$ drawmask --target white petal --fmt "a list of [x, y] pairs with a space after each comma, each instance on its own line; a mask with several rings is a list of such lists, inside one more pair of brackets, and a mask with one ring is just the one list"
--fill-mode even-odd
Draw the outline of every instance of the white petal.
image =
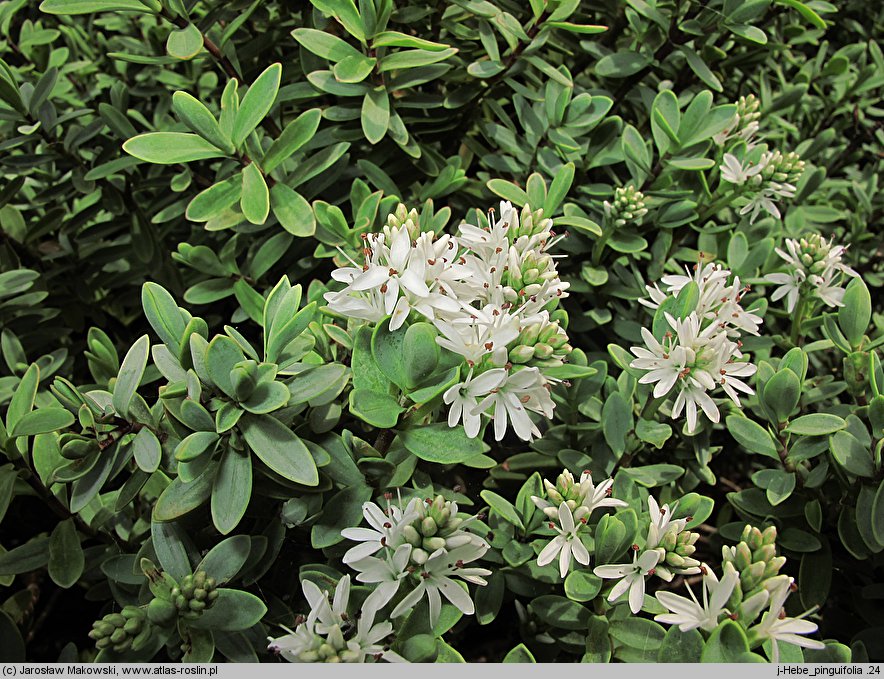
[[567, 574], [570, 566], [571, 556], [571, 552], [570, 548], [566, 545], [561, 551], [559, 557], [560, 574], [563, 579]]
[[585, 546], [579, 538], [572, 540], [571, 550], [575, 559], [582, 565], [588, 565], [590, 562], [590, 556], [588, 551]]
[[456, 582], [449, 578], [442, 578], [439, 584], [439, 589], [446, 598], [465, 615], [469, 615], [473, 614], [475, 610], [474, 605], [467, 591]]
[[610, 593], [607, 600], [613, 602], [619, 599], [621, 595], [627, 591], [630, 587], [634, 578], [637, 577], [641, 577], [634, 574], [625, 577], [615, 584]]
[[548, 544], [543, 549], [538, 556], [537, 561], [538, 566], [545, 566], [552, 562], [564, 546], [565, 538], [562, 536], [557, 536]]
[[629, 594], [629, 601], [630, 609], [634, 614], [638, 614], [641, 610], [643, 603], [645, 587], [645, 581], [643, 576], [637, 575], [631, 584]]

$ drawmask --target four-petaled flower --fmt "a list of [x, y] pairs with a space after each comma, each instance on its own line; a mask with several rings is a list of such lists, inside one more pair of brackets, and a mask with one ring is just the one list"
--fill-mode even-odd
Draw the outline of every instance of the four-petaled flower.
[[667, 591], [656, 592], [656, 599], [672, 613], [655, 615], [655, 621], [678, 626], [681, 631], [685, 632], [698, 628], [711, 632], [717, 627], [721, 615], [729, 612], [726, 605], [739, 580], [739, 574], [731, 565], [720, 582], [711, 569], [705, 568], [702, 584], [703, 588], [703, 604], [699, 603], [690, 586], [686, 584], [690, 599]]
[[785, 616], [784, 604], [790, 593], [793, 581], [791, 577], [777, 583], [776, 588], [770, 594], [769, 610], [764, 614], [760, 623], [749, 630], [750, 639], [756, 639], [769, 640], [771, 644], [771, 662], [775, 664], [779, 662], [779, 653], [778, 642], [790, 643], [801, 647], [813, 649], [822, 649], [826, 647], [822, 642], [801, 636], [817, 631], [817, 624], [803, 619], [813, 611], [807, 611], [796, 618]]
[[646, 550], [639, 555], [639, 551], [636, 547], [633, 552], [633, 564], [620, 564], [597, 566], [592, 572], [599, 577], [607, 579], [619, 579], [610, 592], [607, 599], [610, 603], [615, 601], [628, 591], [628, 600], [631, 611], [636, 615], [642, 609], [645, 591], [645, 578], [652, 575], [661, 555], [658, 550]]
[[580, 521], [575, 522], [571, 509], [563, 501], [558, 508], [558, 525], [552, 522], [548, 524], [559, 533], [539, 554], [537, 560], [538, 566], [544, 566], [550, 563], [559, 555], [559, 568], [561, 577], [565, 577], [569, 571], [572, 557], [579, 563], [583, 565], [588, 565], [590, 561], [590, 554], [580, 538], [580, 530], [585, 524]]

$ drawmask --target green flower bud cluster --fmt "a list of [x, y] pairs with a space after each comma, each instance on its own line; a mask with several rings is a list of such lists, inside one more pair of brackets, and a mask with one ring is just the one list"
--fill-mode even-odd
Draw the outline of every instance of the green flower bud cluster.
[[757, 176], [769, 182], [783, 183], [795, 185], [804, 171], [805, 164], [797, 153], [791, 152], [784, 155], [779, 151], [773, 151], [766, 154], [762, 160], [764, 166], [761, 172]]
[[613, 202], [604, 201], [605, 214], [613, 225], [621, 227], [630, 222], [638, 222], [648, 211], [645, 205], [644, 194], [633, 186], [633, 185], [615, 188]]
[[730, 564], [740, 573], [740, 577], [727, 606], [741, 618], [745, 617], [740, 615], [743, 605], [751, 599], [768, 589], [766, 582], [778, 576], [780, 570], [786, 561], [785, 557], [776, 555], [776, 526], [771, 526], [762, 531], [747, 524], [743, 531], [740, 543], [734, 547], [723, 547], [723, 564]]
[[433, 501], [428, 500], [417, 507], [418, 516], [413, 522], [403, 528], [403, 538], [414, 547], [411, 553], [411, 561], [418, 565], [425, 563], [433, 552], [439, 549], [453, 549], [470, 543], [479, 539], [461, 528], [466, 521], [457, 516], [458, 511], [457, 504], [438, 495]]
[[149, 620], [153, 623], [159, 625], [165, 625], [177, 618], [178, 610], [173, 602], [158, 597], [151, 600], [147, 606], [147, 615]]
[[88, 636], [95, 641], [96, 648], [100, 650], [110, 649], [116, 652], [122, 652], [131, 648], [137, 650], [146, 643], [151, 633], [151, 627], [144, 608], [132, 605], [127, 605], [118, 613], [111, 613], [94, 622]]
[[552, 226], [552, 220], [544, 217], [542, 208], [533, 211], [527, 203], [522, 209], [519, 216], [518, 224], [514, 225], [510, 225], [507, 235], [511, 244], [515, 244], [520, 238], [525, 242], [535, 236], [542, 236], [550, 233]]
[[692, 557], [696, 549], [695, 544], [699, 538], [699, 534], [686, 530], [679, 532], [670, 529], [662, 538], [658, 547], [664, 550], [659, 563], [676, 570], [676, 573], [686, 569], [694, 569], [700, 566], [700, 562]]
[[748, 143], [753, 138], [760, 128], [760, 101], [753, 93], [745, 96], [741, 96], [735, 105], [736, 111], [731, 126], [714, 136], [714, 141], [718, 144], [723, 144], [731, 138], [739, 138]]
[[582, 489], [580, 483], [576, 481], [572, 473], [568, 470], [564, 470], [561, 474], [559, 474], [554, 485], [547, 479], [543, 480], [547, 498], [557, 506], [564, 502], [568, 504], [569, 508], [573, 510], [583, 499]]
[[514, 364], [545, 365], [560, 365], [572, 350], [572, 346], [568, 343], [569, 338], [557, 321], [552, 322], [546, 320], [531, 324], [523, 328], [520, 334], [512, 344], [508, 354], [509, 362]]
[[830, 265], [830, 253], [835, 239], [828, 240], [815, 233], [802, 238], [798, 240], [798, 251], [800, 260], [809, 274], [822, 275]]
[[754, 122], [761, 118], [760, 107], [760, 101], [753, 93], [740, 97], [736, 104], [736, 111], [742, 126], [743, 123]]
[[420, 236], [421, 232], [419, 221], [419, 213], [413, 207], [410, 211], [404, 204], [400, 203], [394, 212], [388, 215], [387, 222], [387, 227], [396, 229], [404, 227], [407, 229], [411, 240], [415, 240]]
[[181, 579], [180, 584], [171, 590], [171, 600], [181, 617], [188, 619], [194, 619], [198, 617], [217, 600], [219, 595], [215, 579], [207, 576], [206, 571], [199, 571], [194, 574], [190, 574]]
[[558, 273], [552, 256], [545, 252], [534, 250], [525, 253], [522, 257], [510, 257], [509, 265], [502, 282], [517, 291], [532, 285], [540, 285], [546, 281], [551, 281], [558, 278]]
[[325, 637], [315, 634], [311, 647], [298, 654], [298, 658], [301, 662], [310, 663], [347, 663], [360, 662], [364, 654], [349, 648], [340, 626], [336, 624], [330, 627]]

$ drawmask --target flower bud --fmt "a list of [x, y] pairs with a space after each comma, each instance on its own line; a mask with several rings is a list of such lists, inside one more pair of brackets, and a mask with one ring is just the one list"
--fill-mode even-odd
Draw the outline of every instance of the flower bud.
[[402, 531], [402, 535], [407, 542], [413, 546], [417, 546], [421, 541], [421, 536], [418, 532], [413, 526], [409, 524], [404, 527]]
[[547, 344], [539, 343], [534, 346], [534, 356], [536, 359], [543, 360], [547, 359], [551, 357], [553, 353], [553, 348]]
[[147, 610], [147, 614], [150, 621], [156, 624], [161, 625], [168, 623], [177, 615], [177, 610], [174, 604], [159, 598], [154, 598], [148, 605]]
[[445, 538], [439, 537], [431, 537], [427, 538], [423, 538], [422, 545], [424, 549], [431, 553], [439, 549], [446, 547], [446, 542]]
[[519, 343], [523, 345], [533, 345], [538, 339], [542, 326], [540, 323], [532, 323], [522, 330], [518, 339]]
[[685, 564], [685, 560], [680, 556], [674, 552], [668, 552], [666, 555], [666, 563], [676, 568], [682, 568]]
[[422, 520], [420, 528], [423, 535], [427, 537], [431, 537], [435, 535], [438, 529], [436, 522], [434, 521], [432, 517], [427, 516]]
[[734, 563], [738, 571], [742, 571], [748, 567], [752, 563], [751, 552], [746, 542], [742, 542], [737, 545], [736, 556]]
[[752, 564], [747, 568], [741, 571], [741, 581], [744, 592], [750, 592], [761, 583], [765, 573], [766, 564], [762, 562], [757, 562]]
[[776, 556], [776, 547], [772, 544], [763, 545], [752, 552], [752, 562], [762, 561], [766, 562]]
[[771, 578], [777, 575], [779, 571], [786, 562], [786, 558], [783, 556], [777, 556], [769, 560], [766, 565], [764, 573], [764, 579]]
[[511, 363], [516, 364], [524, 364], [534, 358], [535, 350], [535, 346], [529, 346], [524, 344], [520, 344], [512, 348], [508, 353], [508, 358]]

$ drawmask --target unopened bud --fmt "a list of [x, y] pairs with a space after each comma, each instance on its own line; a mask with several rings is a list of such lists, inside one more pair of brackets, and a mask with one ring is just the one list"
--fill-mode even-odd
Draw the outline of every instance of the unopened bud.
[[431, 537], [435, 535], [438, 530], [438, 527], [435, 521], [431, 517], [427, 516], [421, 522], [420, 526], [422, 534], [426, 537]]

